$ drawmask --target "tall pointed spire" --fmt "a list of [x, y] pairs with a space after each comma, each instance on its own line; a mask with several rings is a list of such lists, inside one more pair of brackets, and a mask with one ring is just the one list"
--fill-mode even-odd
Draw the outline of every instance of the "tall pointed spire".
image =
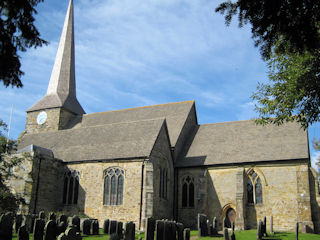
[[70, 0], [64, 24], [56, 57], [49, 84], [46, 95], [39, 101], [29, 109], [28, 108], [27, 112], [45, 109], [52, 108], [62, 107], [74, 113], [79, 114], [83, 114], [85, 113], [83, 109], [79, 103], [76, 97], [75, 69], [74, 39], [73, 7], [73, 0]]

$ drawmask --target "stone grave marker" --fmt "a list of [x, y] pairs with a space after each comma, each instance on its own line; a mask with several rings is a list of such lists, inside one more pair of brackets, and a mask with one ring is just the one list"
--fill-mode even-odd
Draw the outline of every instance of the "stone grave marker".
[[155, 222], [154, 218], [147, 218], [146, 223], [146, 227], [145, 240], [154, 240], [155, 223]]
[[7, 239], [11, 240], [12, 239], [13, 225], [13, 217], [12, 213], [7, 212], [6, 214], [1, 215], [0, 220], [0, 239]]
[[18, 240], [29, 240], [29, 232], [27, 231], [27, 227], [25, 225], [21, 225], [18, 230]]
[[218, 234], [218, 226], [217, 219], [218, 218], [214, 217], [213, 222], [211, 234], [214, 236]]
[[23, 220], [23, 216], [20, 214], [18, 215], [16, 215], [14, 223], [14, 229], [17, 234], [20, 227], [22, 224]]
[[109, 233], [110, 235], [114, 233], [116, 233], [117, 229], [117, 221], [113, 220], [111, 220], [109, 224]]
[[105, 219], [104, 221], [103, 228], [103, 233], [108, 234], [109, 234], [109, 221], [110, 223], [109, 219]]
[[123, 223], [121, 222], [117, 222], [116, 227], [116, 232], [121, 239], [123, 238]]
[[207, 222], [207, 216], [203, 214], [198, 214], [197, 224], [198, 226], [198, 235], [199, 237], [203, 236], [207, 236], [208, 235]]
[[211, 229], [212, 225], [211, 225], [209, 220], [207, 219], [206, 223], [207, 229], [208, 233], [207, 231], [207, 236], [211, 236]]
[[296, 222], [295, 233], [295, 240], [298, 240], [299, 238], [299, 224], [300, 223]]
[[44, 211], [40, 211], [39, 214], [39, 216], [37, 216], [41, 219], [45, 220], [45, 212]]
[[273, 234], [273, 216], [271, 216], [270, 221], [270, 233]]
[[82, 233], [86, 235], [90, 235], [91, 224], [91, 220], [87, 218], [88, 219], [84, 219], [84, 221], [82, 223], [81, 227]]
[[190, 240], [190, 228], [185, 228], [184, 231], [184, 240]]
[[[127, 240], [134, 240], [135, 238], [135, 224], [131, 221], [129, 222], [127, 222], [125, 228], [125, 234], [124, 239]], [[147, 237], [147, 232], [146, 235]], [[147, 238], [145, 239], [147, 240]]]
[[92, 221], [91, 219], [91, 234], [94, 235], [99, 235], [99, 223], [97, 219], [93, 219]]
[[77, 232], [76, 228], [72, 225], [68, 227], [64, 233], [62, 233], [58, 236], [58, 240], [82, 240], [81, 234], [78, 232]]
[[80, 232], [80, 218], [76, 215], [75, 214], [72, 218], [71, 222], [73, 226], [74, 224], [75, 227], [77, 232]]
[[163, 240], [164, 238], [164, 221], [160, 220], [157, 220], [156, 223], [156, 240]]
[[51, 220], [50, 220], [46, 223], [45, 228], [45, 240], [56, 240], [57, 232], [57, 225], [55, 221]]
[[257, 233], [257, 240], [261, 240], [262, 238], [262, 226], [263, 224], [261, 220], [259, 220], [258, 228]]
[[223, 232], [224, 240], [229, 240], [228, 228], [223, 228]]
[[44, 230], [45, 226], [45, 222], [44, 219], [40, 218], [36, 219], [35, 221], [33, 233], [33, 240], [43, 240]]
[[56, 214], [54, 212], [50, 212], [49, 215], [49, 220], [51, 220], [55, 222], [56, 222]]
[[181, 223], [176, 223], [177, 231], [177, 236], [178, 238], [176, 239], [180, 240], [184, 240], [183, 235], [184, 229], [184, 225]]
[[264, 216], [263, 223], [262, 228], [263, 226], [262, 231], [262, 235], [267, 237], [266, 225], [267, 223], [266, 216]]

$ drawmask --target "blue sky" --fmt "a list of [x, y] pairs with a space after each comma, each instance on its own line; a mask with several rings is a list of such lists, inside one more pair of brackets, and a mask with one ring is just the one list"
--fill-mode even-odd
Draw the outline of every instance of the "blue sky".
[[[85, 111], [89, 113], [195, 99], [199, 124], [252, 119], [258, 115], [254, 112], [254, 104], [250, 98], [258, 83], [267, 81], [267, 68], [252, 40], [249, 25], [239, 30], [236, 20], [227, 28], [222, 15], [215, 13], [214, 9], [223, 0], [120, 0], [74, 0], [76, 70], [77, 96]], [[25, 73], [22, 79], [25, 86], [21, 89], [0, 87], [0, 118], [9, 123], [11, 105], [13, 105], [13, 115], [11, 137], [16, 139], [24, 128], [27, 109], [45, 95], [51, 73], [67, 8], [68, 1], [46, 0], [37, 6], [36, 24], [43, 38], [51, 42], [48, 46], [29, 50], [21, 55], [22, 69]], [[309, 128], [310, 143], [314, 136], [320, 137], [319, 124]], [[310, 146], [313, 161], [319, 154]]]

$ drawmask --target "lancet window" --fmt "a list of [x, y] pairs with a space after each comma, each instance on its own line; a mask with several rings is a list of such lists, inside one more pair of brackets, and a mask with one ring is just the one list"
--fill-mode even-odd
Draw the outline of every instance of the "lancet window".
[[63, 198], [63, 204], [77, 204], [78, 200], [79, 186], [79, 173], [76, 171], [69, 171], [65, 173], [64, 178]]
[[168, 169], [166, 168], [160, 168], [160, 174], [159, 191], [159, 197], [165, 199], [167, 199], [168, 187]]
[[248, 204], [262, 204], [262, 200], [263, 200], [261, 179], [260, 178], [256, 172], [252, 170], [253, 171], [250, 171], [248, 175], [247, 190], [247, 200]]
[[182, 207], [194, 207], [194, 178], [191, 176], [187, 176], [182, 179]]
[[120, 168], [116, 167], [111, 167], [113, 168], [109, 168], [105, 171], [104, 178], [104, 205], [121, 205], [123, 204], [123, 200], [124, 180], [124, 170]]

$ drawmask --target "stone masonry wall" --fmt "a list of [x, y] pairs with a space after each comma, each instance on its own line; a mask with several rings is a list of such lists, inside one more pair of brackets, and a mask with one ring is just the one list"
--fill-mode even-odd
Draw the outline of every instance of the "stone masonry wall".
[[[108, 218], [124, 222], [133, 221], [139, 227], [139, 222], [141, 199], [141, 182], [143, 161], [138, 159], [137, 160], [133, 160], [123, 161], [92, 162], [72, 164], [68, 164], [68, 169], [78, 171], [80, 174], [80, 185], [78, 202], [77, 207], [65, 205], [62, 209], [64, 211], [69, 211], [73, 209], [83, 209], [85, 214], [92, 218], [97, 218], [101, 225], [104, 220]], [[110, 167], [121, 167], [124, 171], [124, 180], [123, 203], [122, 205], [108, 206], [103, 204], [104, 184], [104, 171]], [[62, 191], [60, 195], [62, 196]]]

